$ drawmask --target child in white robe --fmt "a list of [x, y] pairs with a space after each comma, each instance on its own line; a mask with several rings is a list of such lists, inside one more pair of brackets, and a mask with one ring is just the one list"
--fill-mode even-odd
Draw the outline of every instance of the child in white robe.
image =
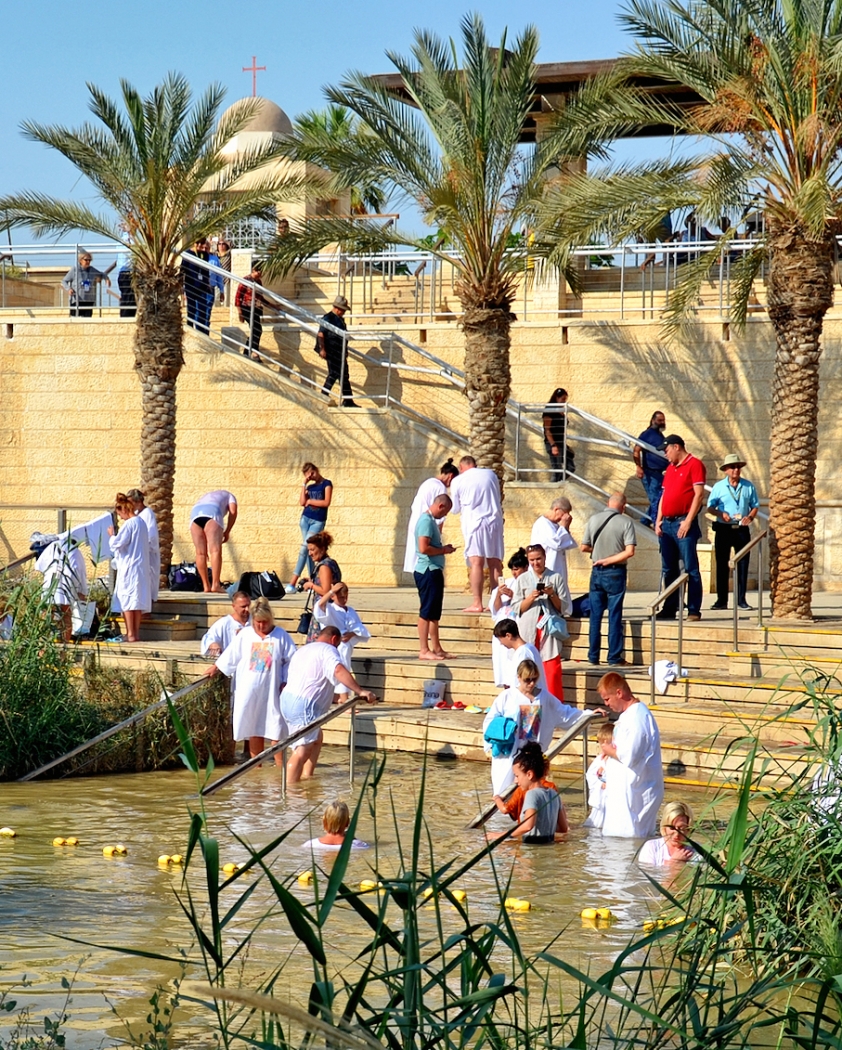
[[[349, 589], [344, 582], [336, 582], [314, 607], [314, 615], [321, 628], [332, 626], [337, 628], [342, 635], [338, 650], [340, 658], [344, 666], [350, 671], [354, 646], [359, 642], [371, 640], [370, 632], [362, 622], [357, 612], [348, 605]], [[344, 685], [337, 684], [336, 693], [342, 697], [350, 691]]]
[[590, 813], [582, 826], [601, 829], [603, 825], [605, 816], [605, 797], [606, 779], [605, 775], [606, 757], [602, 744], [613, 742], [613, 724], [605, 723], [598, 731], [596, 737], [598, 748], [597, 755], [590, 764], [586, 773], [586, 781], [588, 788], [588, 804], [590, 808]]

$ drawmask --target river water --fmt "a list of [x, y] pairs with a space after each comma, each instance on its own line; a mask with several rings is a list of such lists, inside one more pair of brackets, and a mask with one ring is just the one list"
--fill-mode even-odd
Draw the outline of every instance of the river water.
[[[12, 995], [40, 1018], [63, 1004], [62, 977], [73, 981], [66, 1032], [68, 1050], [80, 1050], [121, 1041], [125, 1033], [119, 1017], [142, 1022], [156, 985], [169, 983], [180, 971], [176, 964], [124, 956], [104, 945], [175, 955], [190, 944], [190, 934], [174, 895], [181, 873], [159, 868], [158, 855], [184, 851], [190, 810], [198, 807], [194, 777], [183, 771], [0, 785], [0, 824], [15, 828], [17, 838], [0, 838], [0, 988], [8, 989], [26, 979], [31, 986]], [[542, 848], [503, 843], [495, 852], [497, 876], [511, 880], [510, 895], [530, 900], [532, 911], [512, 915], [525, 948], [537, 951], [557, 937], [553, 952], [594, 974], [609, 962], [659, 905], [656, 893], [633, 859], [638, 843], [603, 838], [580, 827], [585, 815], [580, 789], [563, 788], [573, 829], [565, 843]], [[346, 750], [326, 747], [315, 779], [282, 797], [279, 771], [264, 765], [206, 800], [209, 830], [221, 840], [221, 863], [246, 859], [235, 834], [260, 847], [292, 825], [300, 825], [273, 855], [272, 870], [279, 880], [311, 867], [310, 851], [300, 849], [306, 839], [321, 833], [321, 812], [328, 801], [341, 796], [353, 805], [371, 755], [358, 756], [359, 773], [354, 791], [348, 788]], [[432, 762], [427, 766], [425, 812], [437, 865], [453, 858], [465, 860], [485, 843], [483, 832], [463, 829], [490, 797], [488, 766], [470, 762]], [[353, 852], [346, 880], [350, 884], [372, 877], [375, 865], [386, 878], [395, 872], [399, 849], [409, 843], [423, 767], [420, 756], [389, 754], [378, 797], [376, 822], [365, 804], [357, 834], [378, 848]], [[259, 928], [248, 957], [250, 972], [263, 973], [289, 955], [276, 994], [304, 995], [313, 977], [312, 965], [280, 915]], [[495, 921], [500, 911], [494, 868], [487, 859], [456, 885], [467, 891], [471, 921]], [[346, 952], [363, 935], [357, 918], [339, 907], [330, 918], [330, 937]], [[269, 893], [256, 892], [230, 932], [241, 937], [267, 903]], [[579, 914], [584, 907], [610, 907], [616, 922], [600, 929], [584, 925]], [[120, 842], [128, 848], [125, 857], [105, 858], [101, 847]], [[52, 846], [55, 836], [79, 838], [76, 848]], [[511, 826], [507, 818], [495, 815], [487, 826], [498, 831]], [[292, 881], [292, 889], [303, 901], [312, 900], [312, 892]], [[0, 1030], [9, 1024], [8, 1015], [0, 1015]], [[688, 799], [699, 810], [704, 798]], [[191, 878], [194, 891], [201, 893], [201, 883]], [[318, 858], [329, 869], [330, 857]]]

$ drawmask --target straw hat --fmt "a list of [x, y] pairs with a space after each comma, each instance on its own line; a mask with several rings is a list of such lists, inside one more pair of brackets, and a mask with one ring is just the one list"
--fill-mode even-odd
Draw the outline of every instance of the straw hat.
[[725, 470], [732, 467], [739, 467], [741, 468], [746, 466], [746, 462], [737, 455], [735, 454], [729, 454], [724, 459], [720, 467], [721, 470]]

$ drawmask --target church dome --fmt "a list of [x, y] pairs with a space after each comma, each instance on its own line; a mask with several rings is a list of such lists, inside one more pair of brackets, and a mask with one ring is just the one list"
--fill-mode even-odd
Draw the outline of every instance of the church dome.
[[258, 104], [257, 110], [249, 122], [242, 128], [240, 133], [268, 133], [285, 137], [291, 135], [293, 131], [293, 127], [289, 117], [277, 104], [265, 98], [256, 98], [240, 99], [226, 110], [223, 117], [236, 113], [239, 108], [245, 104], [253, 102]]

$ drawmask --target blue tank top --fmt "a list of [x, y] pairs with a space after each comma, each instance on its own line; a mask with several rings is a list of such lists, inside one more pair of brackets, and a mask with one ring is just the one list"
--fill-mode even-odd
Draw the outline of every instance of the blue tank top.
[[[323, 478], [319, 481], [311, 484], [307, 487], [308, 498], [313, 499], [324, 499], [326, 494], [326, 488], [333, 485], [331, 481]], [[303, 509], [303, 514], [313, 520], [324, 522], [327, 520], [328, 512], [329, 507], [315, 507], [309, 506]]]

